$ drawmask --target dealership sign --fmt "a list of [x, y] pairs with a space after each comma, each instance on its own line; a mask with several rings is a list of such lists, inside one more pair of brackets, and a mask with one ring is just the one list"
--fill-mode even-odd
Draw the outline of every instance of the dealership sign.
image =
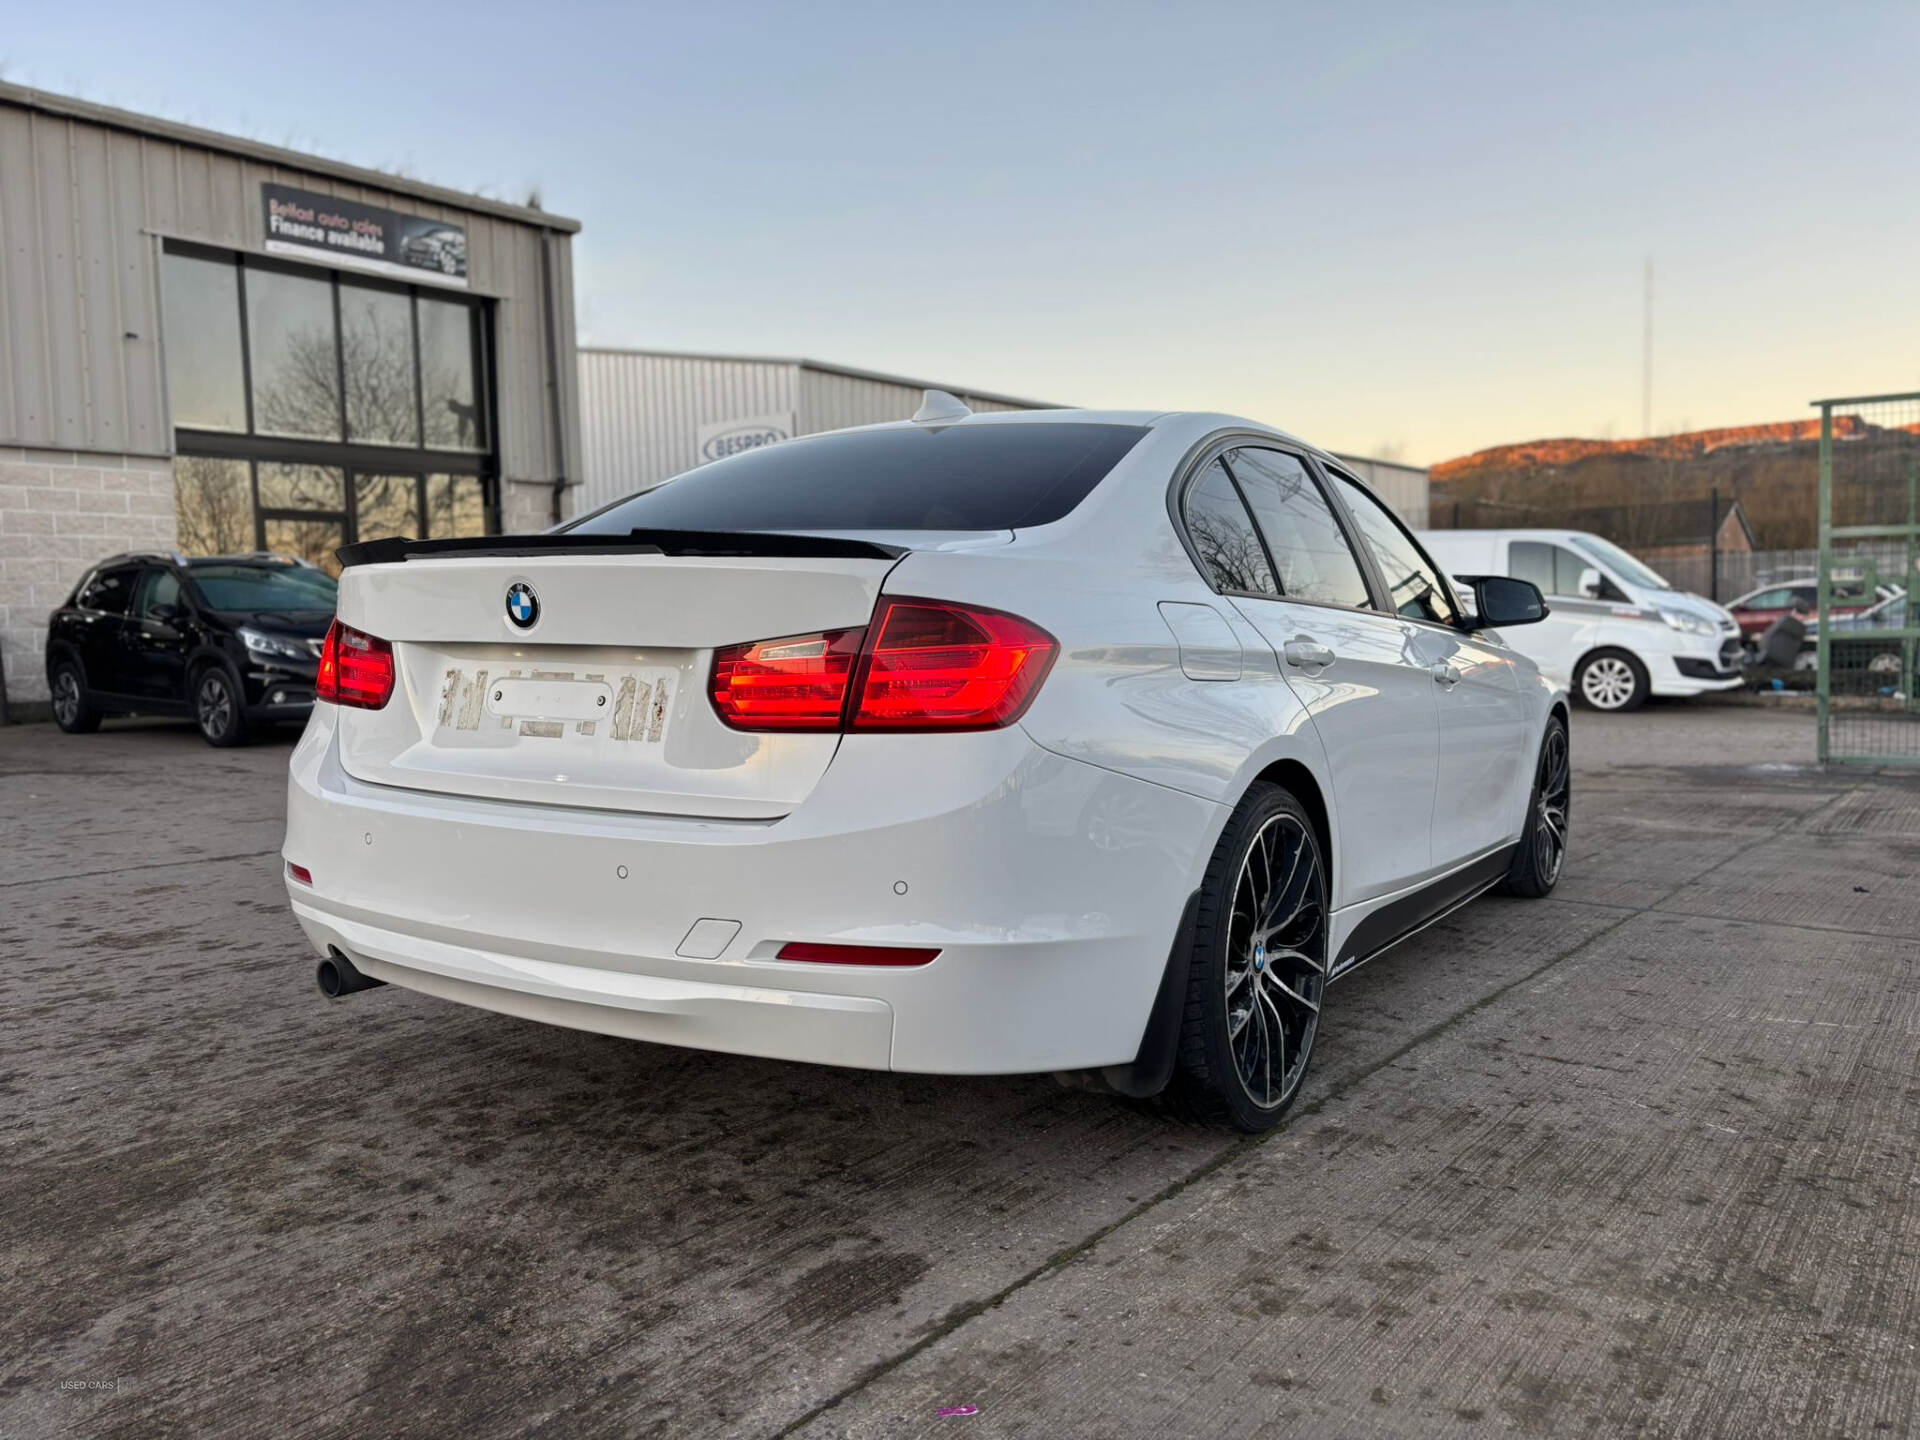
[[265, 247], [269, 252], [307, 256], [323, 255], [333, 263], [409, 279], [463, 287], [468, 283], [466, 231], [463, 226], [265, 182], [262, 187]]
[[775, 444], [794, 437], [794, 417], [792, 412], [733, 419], [701, 426], [697, 435], [698, 463], [703, 464], [748, 450]]

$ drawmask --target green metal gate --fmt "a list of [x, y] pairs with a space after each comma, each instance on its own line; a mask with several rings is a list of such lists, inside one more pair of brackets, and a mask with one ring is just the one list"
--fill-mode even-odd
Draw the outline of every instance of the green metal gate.
[[1920, 393], [1815, 401], [1821, 412], [1819, 511], [1818, 758], [1823, 763], [1920, 766], [1920, 594], [1916, 594], [1916, 561], [1920, 554]]

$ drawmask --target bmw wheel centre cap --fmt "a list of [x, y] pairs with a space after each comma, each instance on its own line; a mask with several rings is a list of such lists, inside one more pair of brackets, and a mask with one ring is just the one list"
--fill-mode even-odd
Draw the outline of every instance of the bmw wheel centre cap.
[[532, 587], [524, 582], [516, 582], [509, 587], [506, 593], [505, 606], [507, 618], [514, 626], [523, 630], [531, 628], [538, 621], [540, 609], [538, 598]]

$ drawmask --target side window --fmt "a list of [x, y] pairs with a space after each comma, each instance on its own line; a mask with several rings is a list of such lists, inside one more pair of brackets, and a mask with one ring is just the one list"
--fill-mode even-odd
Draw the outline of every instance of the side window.
[[1365, 540], [1385, 576], [1394, 612], [1408, 618], [1454, 625], [1459, 612], [1443, 579], [1399, 522], [1382, 505], [1356, 483], [1336, 472], [1335, 478]]
[[1509, 544], [1509, 558], [1508, 571], [1511, 577], [1533, 583], [1545, 596], [1559, 593], [1554, 589], [1553, 558], [1555, 547], [1542, 542], [1514, 541]]
[[1362, 570], [1324, 495], [1301, 461], [1281, 451], [1242, 447], [1231, 452], [1226, 459], [1264, 536], [1275, 567], [1281, 596], [1366, 609], [1372, 604]]
[[1531, 582], [1546, 596], [1584, 598], [1579, 579], [1583, 571], [1594, 567], [1591, 561], [1566, 548], [1549, 543], [1515, 541], [1510, 546], [1509, 570], [1513, 577]]
[[1218, 589], [1277, 596], [1277, 587], [1259, 535], [1223, 463], [1217, 459], [1210, 463], [1188, 488], [1183, 508], [1188, 533], [1206, 571]]
[[130, 594], [139, 571], [131, 566], [101, 571], [95, 575], [78, 598], [80, 607], [111, 615], [121, 615], [127, 612]]
[[179, 578], [169, 569], [151, 568], [143, 572], [137, 600], [134, 606], [134, 613], [142, 617], [151, 616], [158, 606], [181, 606]]
[[1554, 546], [1555, 588], [1542, 593], [1577, 598], [1584, 598], [1579, 581], [1584, 570], [1596, 568], [1591, 561], [1563, 547]]

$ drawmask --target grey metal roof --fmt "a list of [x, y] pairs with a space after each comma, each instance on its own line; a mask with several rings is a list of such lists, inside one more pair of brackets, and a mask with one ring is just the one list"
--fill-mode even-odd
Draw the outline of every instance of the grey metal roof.
[[821, 373], [923, 389], [937, 389], [1005, 404], [1035, 409], [1066, 409], [1058, 403], [1011, 396], [953, 382], [936, 382], [852, 367], [800, 357], [789, 357], [691, 352], [633, 347], [591, 346], [578, 346], [579, 353], [621, 354], [727, 363], [790, 366]]
[[47, 114], [86, 121], [135, 134], [150, 135], [255, 160], [283, 168], [325, 175], [368, 188], [417, 197], [431, 202], [569, 234], [581, 230], [580, 222], [551, 212], [520, 206], [235, 136], [0, 81], [0, 101]]

